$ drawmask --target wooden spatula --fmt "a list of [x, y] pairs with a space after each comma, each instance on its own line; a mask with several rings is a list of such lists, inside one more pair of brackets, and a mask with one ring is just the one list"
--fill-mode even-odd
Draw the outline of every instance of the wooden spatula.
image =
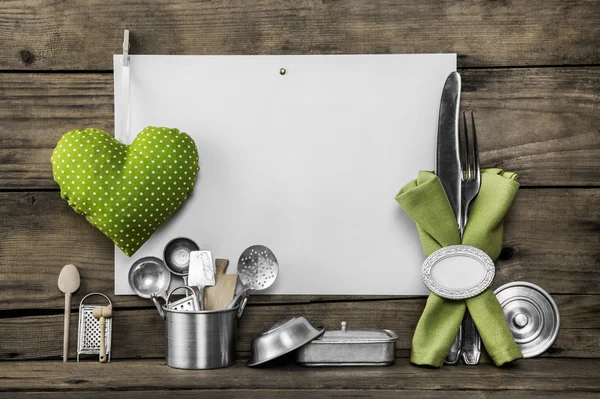
[[226, 259], [215, 259], [216, 273], [216, 286], [206, 287], [205, 302], [206, 310], [220, 310], [225, 309], [233, 297], [236, 288], [237, 278], [237, 274], [225, 274], [230, 261]]

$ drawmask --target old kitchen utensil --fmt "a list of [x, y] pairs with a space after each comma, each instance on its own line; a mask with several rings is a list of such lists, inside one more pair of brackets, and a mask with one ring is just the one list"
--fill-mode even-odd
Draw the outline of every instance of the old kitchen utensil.
[[64, 317], [63, 348], [63, 362], [66, 362], [68, 358], [69, 334], [70, 326], [70, 322], [71, 300], [72, 294], [78, 290], [80, 286], [80, 276], [77, 267], [71, 264], [63, 266], [58, 278], [58, 289], [65, 294]]
[[323, 328], [315, 328], [306, 317], [300, 316], [282, 320], [267, 328], [258, 334], [252, 341], [251, 347], [252, 351], [250, 360], [248, 361], [247, 366], [252, 367], [260, 365], [290, 352], [304, 345], [325, 333]]
[[[195, 292], [193, 288], [188, 286], [179, 286], [172, 290], [169, 294], [167, 298], [166, 305], [169, 309], [183, 311], [199, 311], [199, 302]], [[189, 294], [187, 296], [179, 300], [174, 302], [170, 302], [170, 299], [173, 293], [182, 289], [186, 290]]]
[[160, 315], [162, 313], [161, 306], [158, 300], [160, 297], [166, 304], [166, 296], [171, 280], [171, 274], [162, 260], [155, 257], [144, 257], [136, 261], [131, 267], [128, 276], [130, 286], [135, 293], [139, 296], [146, 299], [152, 299]]
[[461, 214], [461, 182], [462, 174], [459, 150], [459, 109], [461, 89], [461, 80], [459, 72], [452, 72], [447, 78], [444, 85], [441, 98], [439, 115], [435, 172], [439, 179], [442, 185], [450, 203], [457, 221], [457, 228], [462, 227]]
[[108, 317], [108, 319], [112, 318], [112, 306], [98, 306], [93, 309], [92, 314], [95, 318], [99, 320], [100, 344], [99, 362], [106, 363], [107, 361], [106, 351], [105, 330], [105, 322]]
[[[468, 212], [470, 204], [478, 194], [481, 186], [481, 177], [479, 157], [477, 138], [473, 112], [471, 112], [471, 120], [470, 127], [468, 127], [467, 120], [465, 112], [463, 112], [463, 142], [461, 154], [461, 165], [463, 171], [461, 185], [461, 210], [462, 214], [461, 221], [461, 238], [467, 224], [468, 218]], [[471, 132], [472, 137], [469, 141], [469, 132]]]
[[479, 363], [481, 352], [481, 339], [470, 313], [466, 310], [461, 327], [463, 331], [461, 350], [461, 355], [464, 363], [468, 365], [474, 365]]
[[188, 285], [187, 279], [190, 260], [190, 253], [193, 251], [198, 251], [200, 248], [195, 242], [188, 238], [180, 237], [172, 240], [166, 245], [163, 252], [163, 256], [166, 267], [175, 275], [182, 277], [184, 285]]
[[237, 306], [231, 309], [212, 311], [184, 311], [170, 308], [166, 306], [162, 308], [164, 312], [163, 317], [165, 321], [165, 354], [167, 366], [184, 369], [210, 369], [226, 367], [235, 364], [236, 354], [236, 341], [237, 319], [243, 314]]
[[484, 252], [478, 248], [466, 245], [450, 245], [437, 250], [427, 257], [421, 268], [421, 276], [423, 282], [429, 290], [444, 298], [457, 300], [470, 298], [479, 294], [489, 287], [495, 275], [495, 267], [492, 259]]
[[[255, 245], [246, 249], [241, 255], [238, 262], [238, 276], [242, 284], [242, 288], [235, 296], [228, 306], [229, 309], [239, 302], [240, 298], [246, 295], [249, 290], [257, 291], [266, 289], [274, 283], [278, 275], [279, 269], [279, 265], [276, 257], [270, 249], [262, 245]], [[243, 307], [247, 299], [247, 295], [243, 300], [241, 307]]]
[[[461, 180], [462, 176], [459, 149], [459, 109], [461, 89], [461, 78], [459, 72], [453, 72], [446, 78], [441, 97], [437, 139], [435, 172], [441, 183], [452, 208], [457, 222], [457, 228], [461, 229]], [[456, 364], [460, 357], [460, 349], [461, 339], [459, 335], [454, 341], [445, 362], [449, 364]]]
[[[108, 307], [112, 309], [112, 304], [109, 298], [105, 294], [95, 292], [87, 295], [81, 300], [79, 308], [78, 338], [77, 347], [77, 361], [79, 362], [81, 354], [88, 354], [101, 355], [101, 335], [100, 322], [93, 314], [95, 309], [101, 307]], [[105, 319], [104, 335], [105, 355], [106, 361], [110, 361], [111, 354], [112, 318]], [[105, 299], [100, 303], [93, 303], [89, 302], [89, 297], [101, 297]]]
[[[461, 187], [461, 201], [462, 223], [460, 231], [462, 238], [468, 219], [468, 212], [470, 203], [475, 199], [479, 192], [481, 184], [481, 178], [479, 156], [475, 124], [473, 112], [471, 112], [471, 124], [468, 128], [467, 120], [465, 112], [463, 112], [463, 137], [461, 149], [461, 165], [463, 172]], [[481, 338], [467, 308], [462, 324], [462, 331], [465, 335], [462, 341], [462, 345], [461, 349], [463, 361], [466, 364], [473, 365], [479, 362], [481, 351]], [[469, 141], [469, 130], [473, 138]]]
[[204, 292], [206, 286], [215, 286], [215, 269], [210, 251], [192, 251], [190, 254], [188, 281], [190, 286], [194, 286], [198, 287], [199, 293], [198, 298], [201, 311], [205, 310]]
[[525, 358], [530, 358], [540, 355], [550, 348], [557, 338], [560, 327], [560, 318], [558, 308], [551, 296], [539, 286], [526, 282], [514, 282], [503, 285], [494, 291], [503, 309], [506, 320], [516, 342]]
[[225, 274], [230, 261], [226, 259], [216, 259], [215, 262], [216, 273], [215, 277], [216, 281], [215, 285], [211, 287], [207, 287], [205, 295], [205, 302], [206, 310], [218, 310], [225, 309], [232, 299], [235, 293], [237, 278], [237, 274]]
[[396, 356], [396, 341], [399, 335], [389, 330], [347, 330], [347, 322], [343, 321], [341, 325], [341, 330], [333, 331], [325, 331], [321, 337], [315, 339], [298, 349], [295, 360], [300, 364], [306, 366], [386, 366], [394, 363]]

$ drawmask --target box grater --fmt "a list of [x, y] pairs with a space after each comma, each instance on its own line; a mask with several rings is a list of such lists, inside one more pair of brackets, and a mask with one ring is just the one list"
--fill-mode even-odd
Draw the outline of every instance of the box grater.
[[[99, 355], [100, 351], [100, 321], [93, 316], [93, 309], [99, 306], [107, 306], [107, 303], [85, 303], [86, 299], [92, 296], [100, 296], [105, 298], [112, 309], [112, 304], [109, 298], [105, 295], [101, 293], [90, 293], [81, 300], [79, 310], [78, 336], [77, 349], [77, 361], [79, 362], [80, 354], [92, 354]], [[105, 322], [105, 340], [107, 358], [110, 362], [111, 350], [112, 318], [107, 318]]]
[[[187, 311], [199, 311], [198, 303], [198, 299], [192, 287], [188, 286], [180, 286], [172, 290], [167, 299], [166, 306], [170, 309], [174, 310]], [[179, 300], [174, 302], [170, 302], [171, 294], [180, 289], [184, 289], [187, 291], [191, 292], [191, 294]]]

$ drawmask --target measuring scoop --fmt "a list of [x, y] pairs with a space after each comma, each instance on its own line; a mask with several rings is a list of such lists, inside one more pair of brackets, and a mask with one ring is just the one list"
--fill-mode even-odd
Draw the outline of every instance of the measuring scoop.
[[200, 311], [204, 311], [205, 309], [204, 291], [206, 286], [214, 286], [216, 282], [215, 279], [215, 267], [213, 263], [212, 256], [210, 251], [192, 251], [190, 254], [190, 259], [188, 273], [188, 286], [197, 286], [199, 291], [198, 300], [199, 298]]

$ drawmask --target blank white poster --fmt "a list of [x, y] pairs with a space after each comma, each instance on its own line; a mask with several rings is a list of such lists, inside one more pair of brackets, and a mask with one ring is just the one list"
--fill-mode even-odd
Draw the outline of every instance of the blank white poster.
[[[428, 293], [420, 278], [420, 268], [424, 259], [414, 222], [408, 218], [394, 198], [400, 188], [416, 177], [418, 170], [433, 170], [440, 98], [445, 79], [456, 67], [456, 54], [424, 54], [416, 55], [212, 56], [130, 56], [130, 92], [128, 102], [121, 90], [122, 56], [114, 56], [115, 84], [115, 137], [128, 145], [145, 126], [175, 127], [189, 134], [198, 146], [200, 170], [195, 190], [181, 208], [130, 259], [115, 247], [115, 294], [132, 294], [127, 277], [129, 269], [135, 260], [147, 256], [161, 257], [166, 243], [176, 237], [190, 237], [204, 250], [211, 250], [214, 258], [230, 259], [229, 273], [235, 272], [239, 256], [249, 245], [260, 244], [270, 247], [278, 259], [280, 271], [276, 283], [263, 293], [282, 294], [414, 295]], [[129, 103], [130, 132], [120, 131], [121, 115]]]

